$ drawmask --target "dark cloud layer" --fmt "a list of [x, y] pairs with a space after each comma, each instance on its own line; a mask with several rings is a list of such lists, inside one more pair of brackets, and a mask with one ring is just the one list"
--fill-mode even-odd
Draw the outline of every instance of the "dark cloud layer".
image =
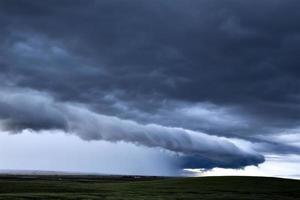
[[[300, 124], [300, 75], [298, 55], [300, 51], [300, 26], [298, 22], [300, 3], [295, 0], [236, 1], [232, 0], [217, 1], [213, 0], [193, 1], [140, 1], [136, 0], [126, 1], [82, 1], [78, 0], [28, 1], [1, 0], [0, 5], [0, 65], [1, 69], [0, 80], [2, 85], [9, 88], [26, 88], [47, 93], [57, 101], [64, 103], [81, 103], [96, 113], [135, 121], [140, 124], [157, 124], [163, 126], [172, 126], [219, 136], [238, 138], [260, 144], [259, 150], [270, 153], [298, 153], [300, 148], [260, 138], [263, 135], [271, 135], [298, 128]], [[65, 128], [65, 119], [51, 118], [52, 114], [47, 112], [42, 118], [24, 118], [29, 111], [20, 104], [0, 106], [0, 117], [5, 120], [10, 119], [6, 126], [14, 130], [25, 128], [42, 129]], [[241, 167], [250, 164], [232, 160], [231, 166]], [[21, 113], [14, 115], [10, 111], [15, 110], [16, 105]], [[226, 166], [217, 162], [206, 166]], [[193, 159], [186, 159], [191, 163]]]

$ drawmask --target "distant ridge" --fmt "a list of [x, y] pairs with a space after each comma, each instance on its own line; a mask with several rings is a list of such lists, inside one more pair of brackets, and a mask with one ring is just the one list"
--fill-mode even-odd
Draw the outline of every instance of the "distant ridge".
[[148, 175], [128, 174], [107, 174], [103, 173], [87, 172], [66, 171], [57, 171], [37, 170], [1, 170], [0, 168], [0, 176], [2, 175], [7, 176], [5, 175], [14, 176], [85, 176], [104, 177], [145, 177], [143, 178], [149, 177], [171, 178], [171, 176], [164, 176]]
[[0, 170], [0, 174], [3, 175], [105, 175], [107, 174], [96, 173], [80, 172], [76, 172], [58, 171], [53, 171], [35, 170]]

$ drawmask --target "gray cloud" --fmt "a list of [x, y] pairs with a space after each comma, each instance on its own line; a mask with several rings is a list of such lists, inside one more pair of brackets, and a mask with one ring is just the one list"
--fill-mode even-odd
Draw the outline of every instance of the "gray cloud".
[[[90, 121], [97, 121], [94, 116], [111, 116], [115, 124], [110, 126], [109, 130], [121, 132], [117, 119], [136, 124], [130, 128], [150, 131], [152, 135], [161, 134], [173, 141], [171, 132], [179, 130], [160, 130], [152, 134], [153, 127], [148, 124], [155, 124], [160, 127], [176, 127], [199, 134], [203, 132], [208, 135], [246, 140], [255, 145], [258, 152], [287, 154], [299, 152], [299, 146], [273, 140], [284, 131], [300, 128], [300, 83], [299, 58], [300, 27], [298, 22], [300, 3], [295, 0], [272, 0], [244, 2], [231, 0], [217, 1], [213, 0], [193, 1], [139, 1], [135, 0], [125, 1], [113, 0], [107, 1], [55, 0], [51, 1], [12, 0], [0, 2], [0, 65], [1, 69], [0, 83], [7, 88], [21, 88], [44, 93], [53, 101], [68, 105], [81, 104], [92, 113]], [[99, 139], [104, 136], [83, 129], [101, 125], [80, 118], [78, 109], [74, 115], [61, 114], [57, 108], [48, 104], [39, 108], [46, 115], [35, 117], [30, 107], [22, 106], [23, 102], [13, 103], [4, 101], [0, 109], [0, 115], [9, 129], [18, 130], [26, 128], [45, 129], [82, 130], [80, 136], [86, 139]], [[238, 161], [227, 159], [226, 164], [202, 157], [186, 156], [186, 163], [207, 163], [207, 166], [235, 166]], [[135, 131], [120, 134], [133, 142], [143, 143], [135, 135]], [[166, 147], [157, 141], [154, 146]], [[241, 165], [259, 162], [248, 161]], [[77, 126], [69, 124], [78, 120]]]

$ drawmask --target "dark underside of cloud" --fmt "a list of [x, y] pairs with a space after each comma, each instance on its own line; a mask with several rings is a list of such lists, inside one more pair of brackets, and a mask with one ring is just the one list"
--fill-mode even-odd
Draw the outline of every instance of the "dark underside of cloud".
[[[300, 147], [275, 140], [276, 136], [300, 128], [300, 70], [299, 66], [300, 38], [300, 2], [295, 0], [236, 1], [230, 0], [219, 1], [215, 0], [190, 1], [170, 0], [132, 0], [128, 1], [108, 0], [101, 1], [69, 0], [36, 1], [26, 0], [2, 0], [0, 4], [0, 117], [2, 128], [15, 133], [28, 128], [36, 131], [58, 129], [75, 134], [86, 140], [104, 140], [114, 142], [122, 141], [152, 148], [160, 148], [175, 153], [180, 161], [180, 168], [211, 168], [215, 167], [236, 168], [263, 163], [263, 153], [292, 154], [300, 154]], [[239, 143], [231, 141], [231, 137], [254, 145], [249, 149]]]

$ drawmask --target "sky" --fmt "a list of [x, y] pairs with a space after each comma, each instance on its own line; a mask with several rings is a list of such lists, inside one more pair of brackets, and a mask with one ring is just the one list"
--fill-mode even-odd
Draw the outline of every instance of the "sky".
[[245, 175], [286, 177], [299, 179], [300, 155], [300, 70], [299, 66], [300, 38], [300, 2], [296, 0], [257, 0], [249, 1], [227, 0], [203, 0], [199, 1], [163, 0], [50, 0], [0, 0], [0, 169], [63, 171], [116, 174], [131, 174], [177, 176]]

